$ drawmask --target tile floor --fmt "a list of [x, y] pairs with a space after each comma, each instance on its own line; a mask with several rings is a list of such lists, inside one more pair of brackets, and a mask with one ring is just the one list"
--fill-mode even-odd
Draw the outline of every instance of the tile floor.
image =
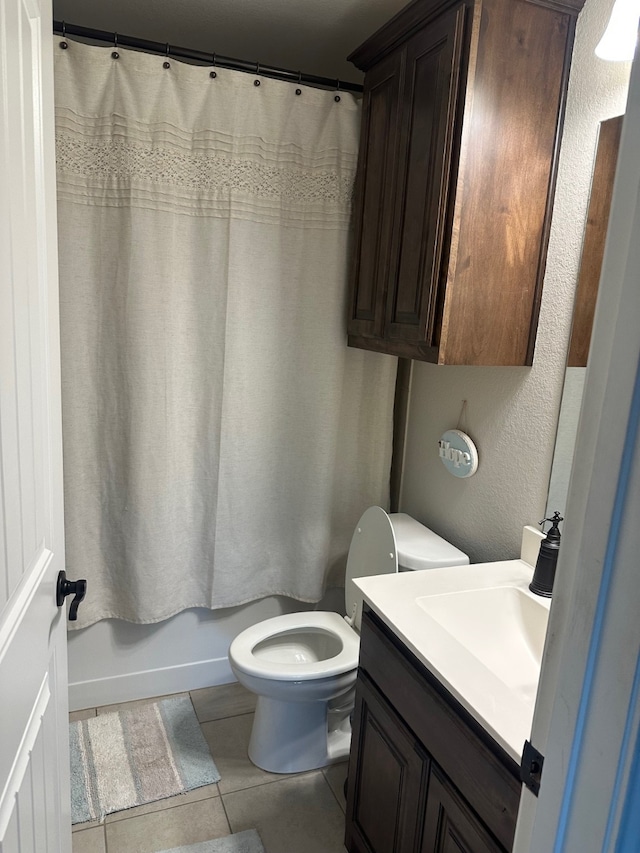
[[[343, 763], [319, 770], [285, 776], [267, 773], [254, 766], [246, 756], [256, 698], [237, 683], [190, 692], [195, 710], [221, 776], [221, 782], [174, 797], [107, 816], [104, 822], [75, 825], [73, 833], [73, 853], [151, 853], [219, 837], [253, 828], [258, 830], [267, 853], [343, 853], [345, 799], [342, 794], [347, 765]], [[123, 705], [112, 705], [71, 713], [71, 721], [118, 709]], [[126, 707], [142, 703], [131, 702]]]

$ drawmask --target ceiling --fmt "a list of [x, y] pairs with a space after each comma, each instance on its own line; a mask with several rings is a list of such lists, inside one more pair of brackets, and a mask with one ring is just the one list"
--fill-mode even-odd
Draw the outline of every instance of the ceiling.
[[406, 4], [406, 0], [132, 0], [54, 0], [54, 18], [71, 23], [199, 50], [329, 77], [359, 82], [363, 77], [346, 59], [347, 55]]

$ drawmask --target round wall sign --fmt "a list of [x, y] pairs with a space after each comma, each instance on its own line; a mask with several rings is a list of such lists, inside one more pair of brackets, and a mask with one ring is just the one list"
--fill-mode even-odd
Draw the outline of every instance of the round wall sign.
[[440, 458], [447, 469], [453, 476], [460, 478], [468, 478], [476, 472], [478, 465], [478, 453], [475, 444], [467, 434], [458, 429], [445, 431], [438, 442]]

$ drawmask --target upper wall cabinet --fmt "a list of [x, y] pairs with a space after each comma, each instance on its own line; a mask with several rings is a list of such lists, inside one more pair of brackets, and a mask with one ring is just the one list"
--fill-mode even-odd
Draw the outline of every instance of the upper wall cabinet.
[[442, 364], [491, 365], [531, 365], [534, 349], [575, 20], [584, 0], [415, 0], [348, 58], [365, 73], [361, 142], [355, 200], [355, 238], [348, 331], [349, 345]]

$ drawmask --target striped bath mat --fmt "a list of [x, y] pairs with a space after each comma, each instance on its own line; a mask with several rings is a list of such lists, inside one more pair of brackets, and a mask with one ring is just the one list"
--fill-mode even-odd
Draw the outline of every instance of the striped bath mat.
[[264, 853], [264, 848], [256, 830], [247, 830], [242, 832], [221, 838], [163, 851], [161, 853]]
[[179, 696], [87, 719], [70, 724], [72, 824], [101, 819], [107, 814], [168, 797], [219, 781], [220, 775], [212, 759], [189, 697]]

